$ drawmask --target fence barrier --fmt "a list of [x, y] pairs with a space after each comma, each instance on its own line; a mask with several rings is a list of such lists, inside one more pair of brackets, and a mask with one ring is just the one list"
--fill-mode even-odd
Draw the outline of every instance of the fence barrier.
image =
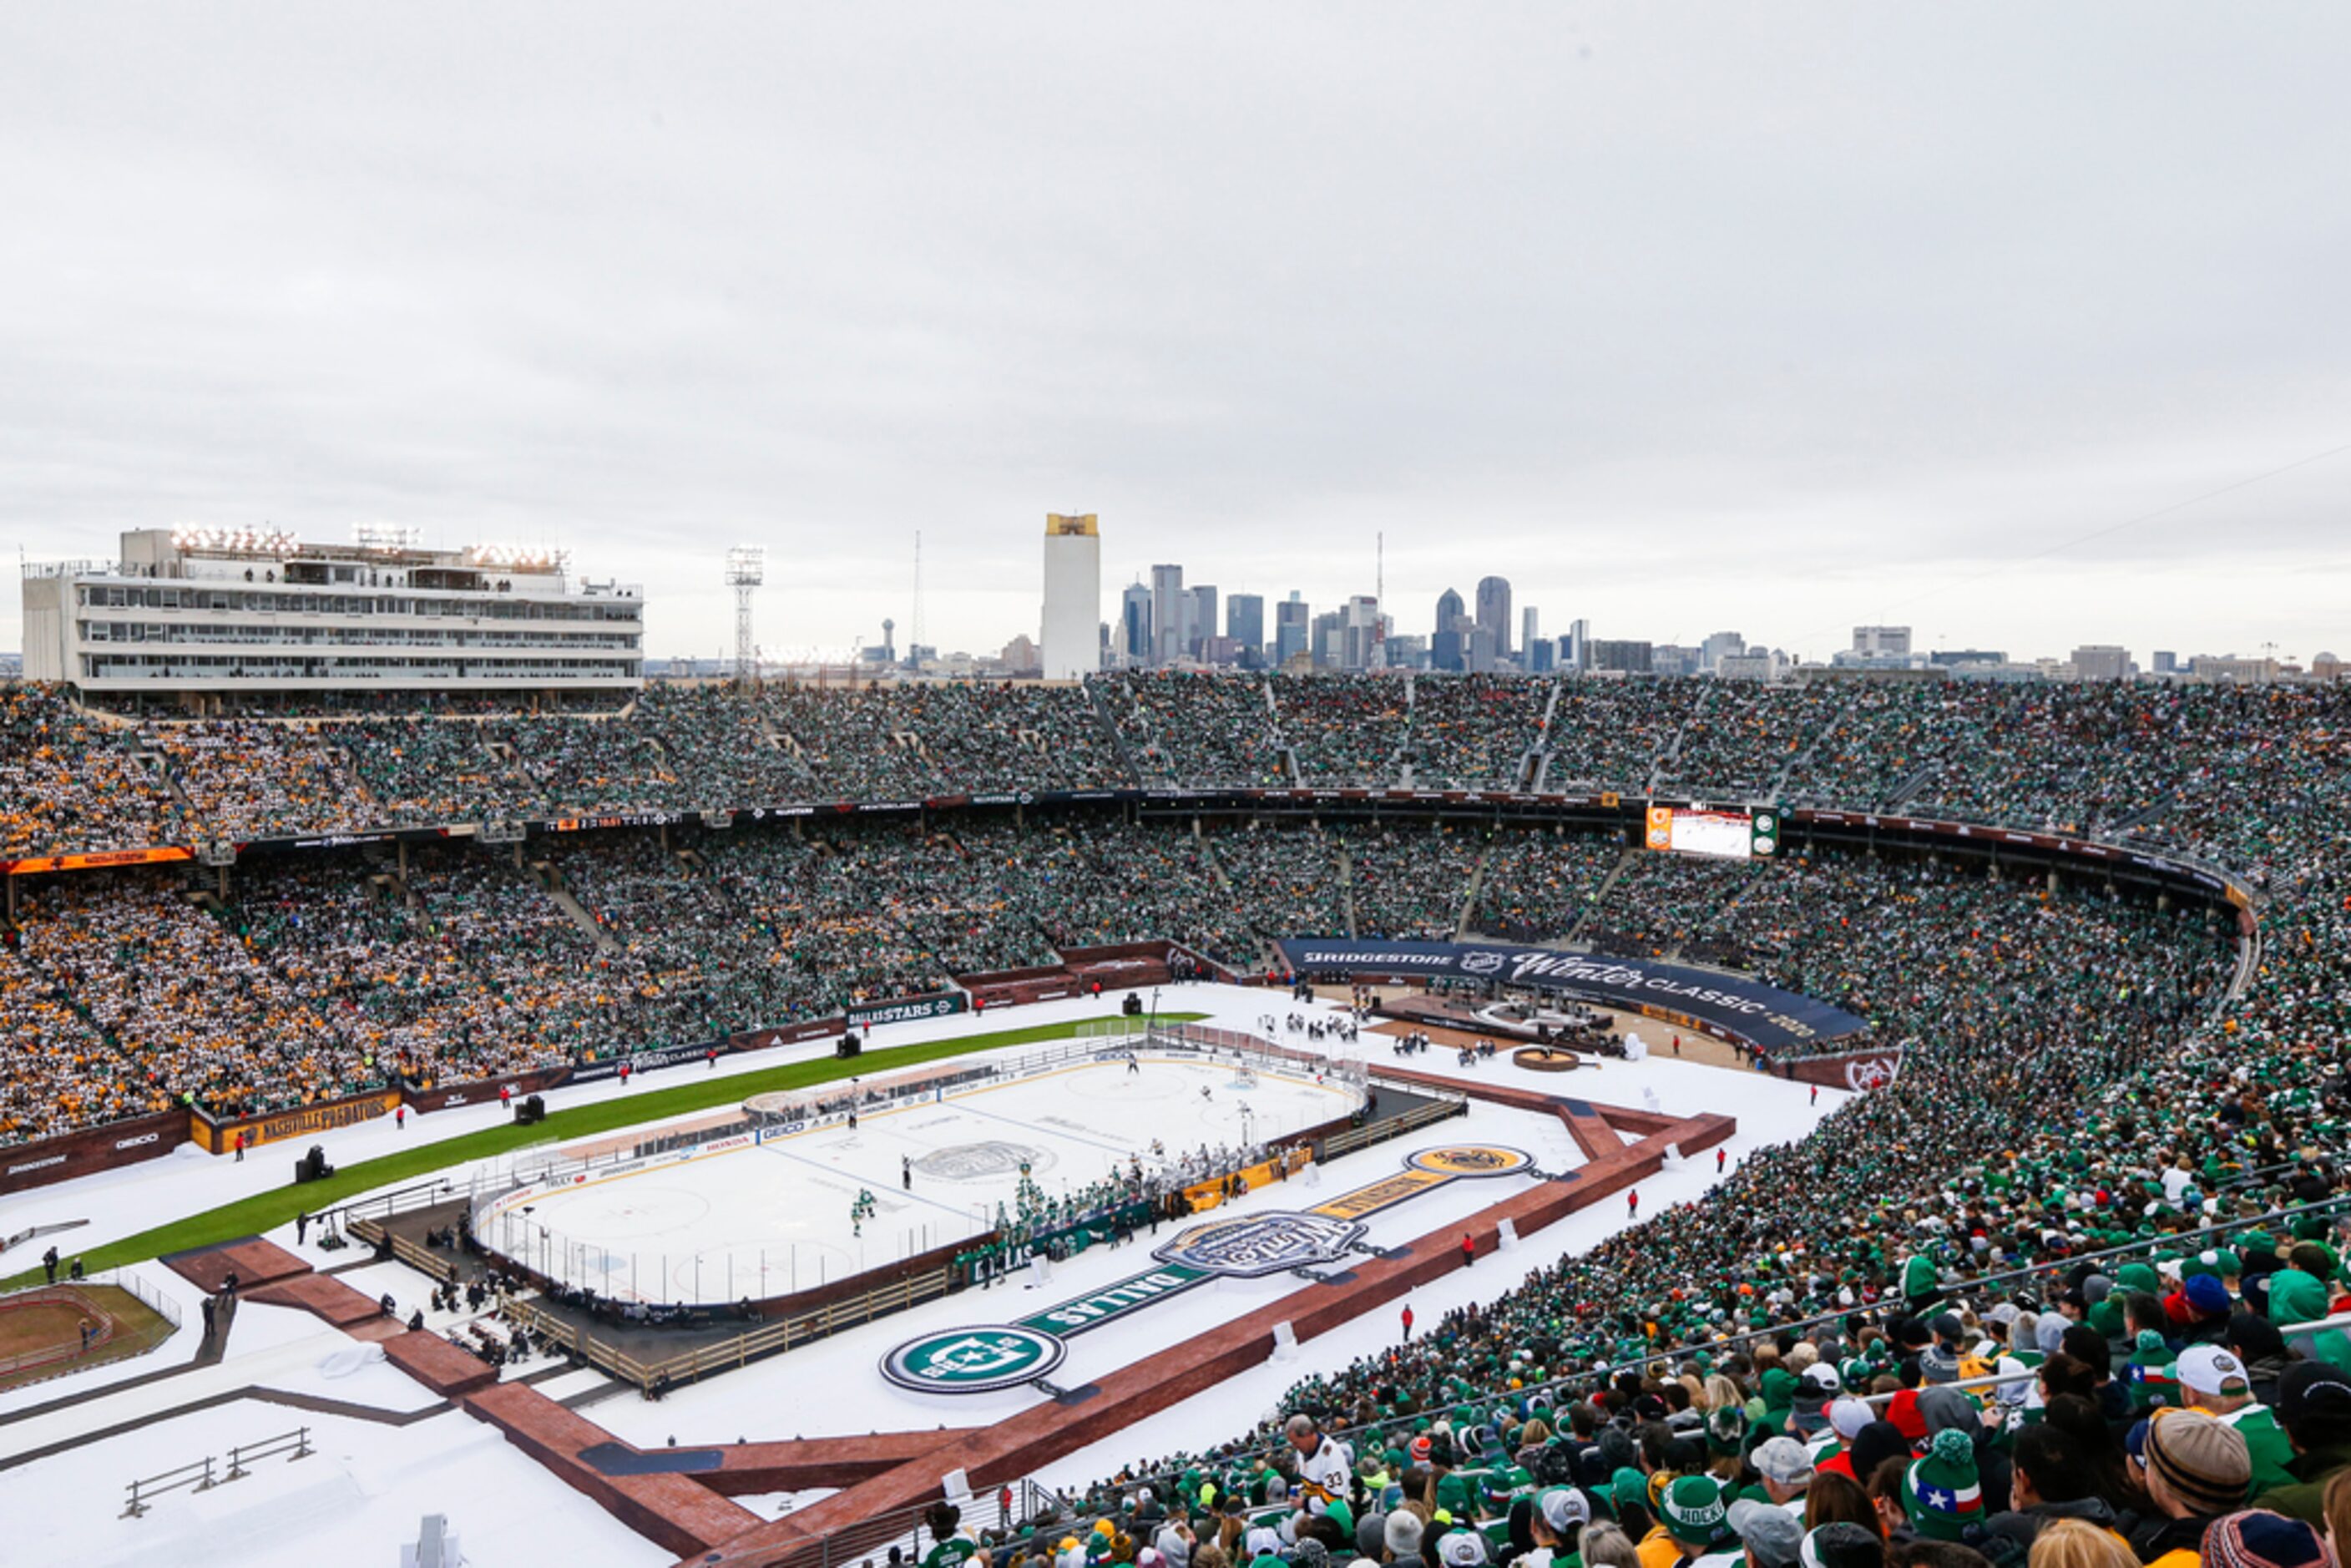
[[247, 1476], [249, 1463], [283, 1455], [290, 1463], [311, 1456], [316, 1451], [308, 1440], [308, 1427], [303, 1427], [228, 1449], [226, 1471], [215, 1474], [216, 1457], [208, 1456], [152, 1477], [135, 1479], [126, 1485], [130, 1496], [121, 1518], [139, 1518], [150, 1511], [153, 1499], [182, 1488], [199, 1492]]

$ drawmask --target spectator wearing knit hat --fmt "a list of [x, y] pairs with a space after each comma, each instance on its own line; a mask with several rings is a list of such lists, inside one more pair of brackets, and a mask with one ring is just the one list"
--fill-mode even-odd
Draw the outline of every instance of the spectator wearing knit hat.
[[1641, 1543], [1642, 1568], [1674, 1568], [1674, 1564], [1691, 1563], [1719, 1547], [1729, 1535], [1724, 1489], [1708, 1475], [1683, 1475], [1666, 1484], [1658, 1500], [1659, 1536]]
[[2192, 1568], [2199, 1557], [2207, 1531], [2215, 1521], [2241, 1508], [2251, 1485], [2252, 1467], [2244, 1437], [2240, 1433], [2205, 1412], [2189, 1409], [2158, 1410], [2149, 1422], [2143, 1447], [2147, 1491], [2155, 1515], [2131, 1532], [2132, 1544], [2143, 1561], [2168, 1568]]
[[2269, 1488], [2254, 1496], [2256, 1505], [2315, 1525], [2323, 1520], [2323, 1495], [2327, 1479], [2351, 1466], [2351, 1376], [2322, 1362], [2297, 1362], [2289, 1365], [2280, 1379], [2276, 1414], [2297, 1454], [2289, 1469], [2294, 1479], [2288, 1485]]
[[1905, 1471], [1904, 1507], [1909, 1524], [1917, 1534], [1931, 1541], [1960, 1541], [1966, 1529], [1984, 1519], [1984, 1505], [1972, 1443], [1968, 1434], [1952, 1427], [1935, 1433], [1925, 1453]]
[[2335, 1568], [2335, 1557], [2311, 1523], [2263, 1511], [2247, 1511], [2216, 1521], [2206, 1533], [2199, 1561], [2206, 1568]]

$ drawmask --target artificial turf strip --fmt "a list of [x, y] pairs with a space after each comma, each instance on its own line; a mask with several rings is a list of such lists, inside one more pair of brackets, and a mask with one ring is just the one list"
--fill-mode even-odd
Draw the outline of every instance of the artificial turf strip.
[[[537, 1125], [503, 1124], [346, 1166], [323, 1181], [265, 1192], [109, 1243], [79, 1254], [86, 1269], [93, 1271], [263, 1233], [358, 1194], [428, 1176], [435, 1171], [539, 1143], [567, 1140], [736, 1103], [760, 1092], [794, 1088], [988, 1050], [1072, 1037], [1086, 1025], [1116, 1019], [1103, 1017], [874, 1050], [852, 1060], [826, 1057], [781, 1065], [761, 1072], [691, 1079], [667, 1087], [551, 1113]], [[37, 1268], [0, 1281], [2, 1291], [39, 1282]], [[1163, 1012], [1155, 1016], [1162, 1022], [1195, 1022], [1207, 1015], [1196, 1012]]]

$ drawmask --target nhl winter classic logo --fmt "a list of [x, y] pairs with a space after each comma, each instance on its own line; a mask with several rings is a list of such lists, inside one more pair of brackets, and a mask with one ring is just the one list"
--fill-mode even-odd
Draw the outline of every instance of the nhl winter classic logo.
[[1364, 1224], [1317, 1214], [1278, 1211], [1201, 1224], [1188, 1228], [1155, 1250], [1152, 1257], [1163, 1262], [1185, 1264], [1208, 1272], [1241, 1278], [1254, 1278], [1309, 1264], [1336, 1260], [1366, 1232]]
[[993, 1325], [936, 1333], [908, 1341], [890, 1352], [880, 1364], [883, 1375], [893, 1384], [911, 1390], [939, 1393], [980, 1393], [1020, 1385], [1047, 1375], [1059, 1367], [1066, 1354], [1066, 1344], [1055, 1335], [1019, 1326]]

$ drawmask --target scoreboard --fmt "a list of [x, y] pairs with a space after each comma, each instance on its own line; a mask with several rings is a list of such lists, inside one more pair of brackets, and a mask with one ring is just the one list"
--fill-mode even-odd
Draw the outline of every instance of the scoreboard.
[[1777, 854], [1780, 837], [1779, 811], [1776, 807], [1713, 806], [1694, 802], [1686, 806], [1652, 805], [1646, 810], [1646, 847], [1653, 851], [1740, 860], [1770, 858]]

